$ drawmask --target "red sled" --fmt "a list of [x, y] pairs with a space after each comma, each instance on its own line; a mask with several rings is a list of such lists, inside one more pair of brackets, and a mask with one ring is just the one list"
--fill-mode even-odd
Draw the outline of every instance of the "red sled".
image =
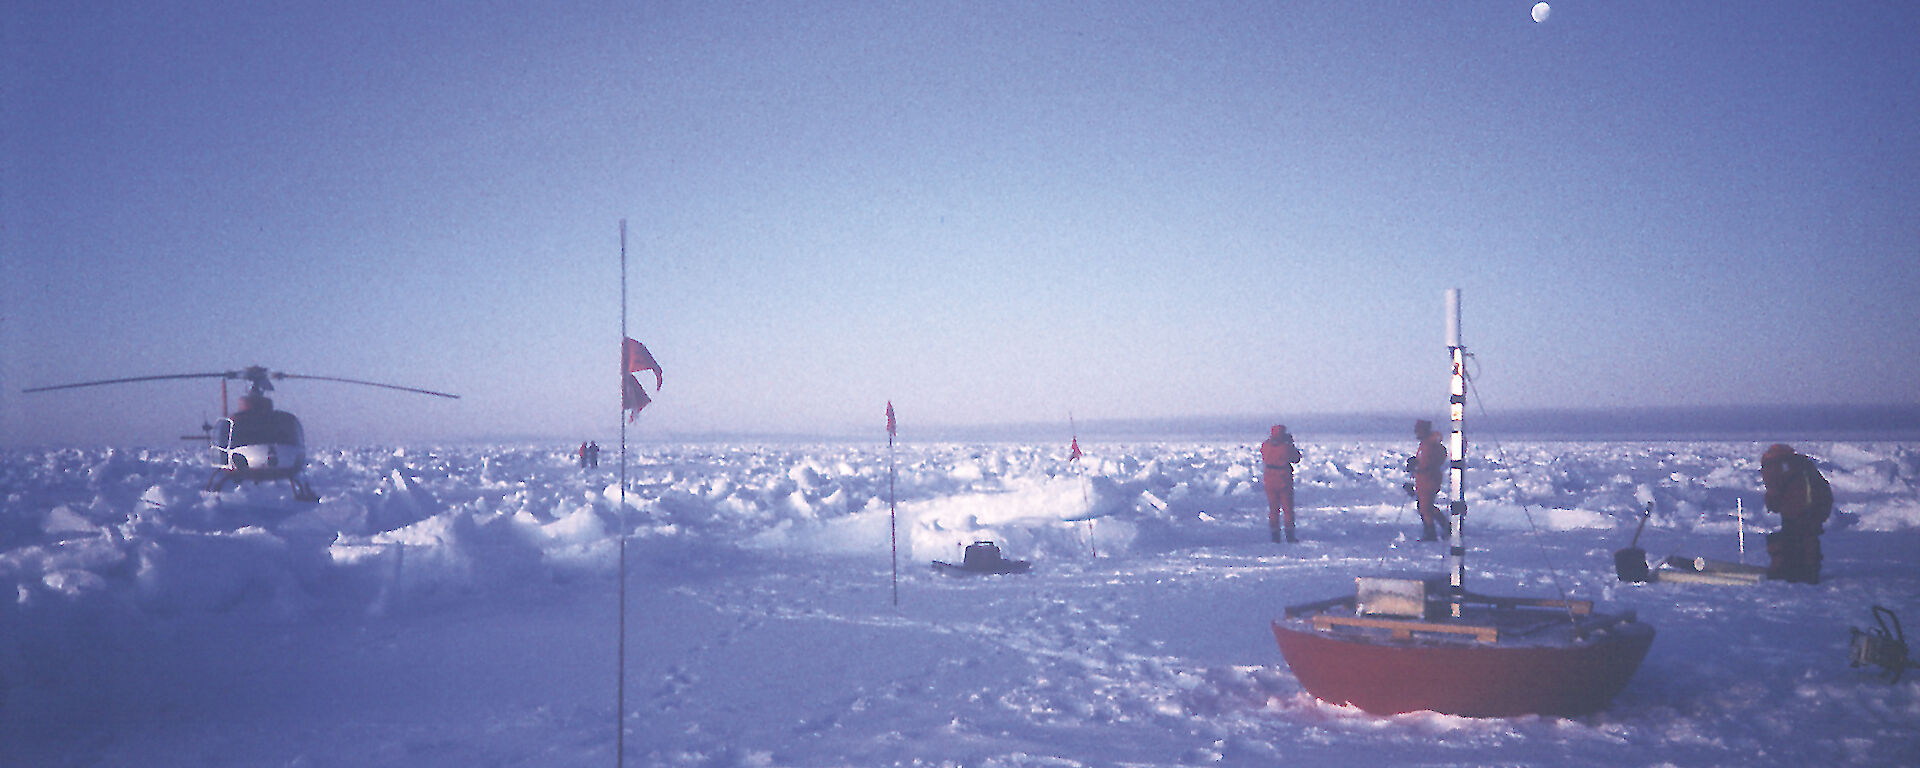
[[1527, 715], [1575, 717], [1603, 710], [1629, 682], [1646, 656], [1655, 634], [1653, 627], [1637, 621], [1633, 612], [1594, 614], [1586, 601], [1508, 599], [1469, 595], [1473, 607], [1459, 619], [1355, 615], [1354, 597], [1294, 607], [1271, 626], [1285, 661], [1307, 693], [1331, 704], [1352, 706], [1377, 716], [1426, 711], [1468, 717], [1509, 717]]

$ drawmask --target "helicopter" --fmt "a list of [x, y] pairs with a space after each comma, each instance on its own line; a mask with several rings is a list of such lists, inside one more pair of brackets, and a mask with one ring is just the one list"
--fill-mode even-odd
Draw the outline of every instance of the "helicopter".
[[[207, 378], [221, 378], [223, 417], [216, 426], [207, 425], [213, 471], [204, 489], [215, 493], [249, 480], [254, 482], [287, 480], [297, 501], [318, 502], [320, 498], [302, 475], [307, 463], [302, 425], [292, 413], [276, 409], [266, 393], [274, 389], [272, 382], [290, 379], [321, 380], [363, 385], [454, 399], [459, 395], [404, 386], [337, 377], [294, 374], [272, 371], [258, 365], [235, 371], [141, 376], [29, 388], [22, 393], [30, 393], [114, 384], [164, 380]], [[225, 414], [227, 380], [245, 380], [250, 384], [248, 392], [240, 398], [238, 410]]]

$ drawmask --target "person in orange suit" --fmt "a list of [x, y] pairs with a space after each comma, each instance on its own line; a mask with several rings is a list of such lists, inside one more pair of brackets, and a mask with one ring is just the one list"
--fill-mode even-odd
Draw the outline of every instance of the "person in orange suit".
[[1294, 520], [1293, 465], [1302, 459], [1302, 455], [1285, 425], [1273, 425], [1269, 438], [1262, 442], [1259, 450], [1263, 466], [1263, 482], [1268, 499], [1270, 528], [1272, 541], [1279, 542], [1296, 542]]
[[1451, 537], [1451, 527], [1446, 515], [1437, 508], [1436, 497], [1444, 482], [1449, 459], [1440, 435], [1428, 420], [1417, 420], [1414, 431], [1419, 442], [1411, 467], [1414, 477], [1415, 497], [1422, 524], [1421, 542]]
[[1782, 529], [1767, 536], [1767, 548], [1770, 558], [1767, 574], [1770, 579], [1817, 584], [1822, 561], [1819, 537], [1834, 505], [1831, 488], [1812, 460], [1784, 444], [1773, 444], [1762, 454], [1761, 463], [1766, 508], [1782, 517]]

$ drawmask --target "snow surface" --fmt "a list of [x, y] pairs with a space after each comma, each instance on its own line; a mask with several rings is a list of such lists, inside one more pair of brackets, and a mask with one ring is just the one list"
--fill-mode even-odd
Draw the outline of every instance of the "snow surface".
[[[1846, 663], [1850, 627], [1871, 627], [1870, 605], [1887, 605], [1920, 630], [1920, 443], [1824, 443], [1799, 446], [1823, 462], [1838, 497], [1822, 584], [1742, 587], [1617, 583], [1610, 553], [1626, 545], [1645, 500], [1657, 509], [1640, 543], [1658, 558], [1674, 552], [1739, 560], [1738, 500], [1749, 514], [1746, 562], [1763, 563], [1756, 443], [1529, 443], [1483, 447], [1469, 472], [1470, 587], [1490, 593], [1581, 596], [1636, 610], [1660, 632], [1646, 663], [1611, 709], [1591, 717], [1475, 720], [1424, 713], [1382, 718], [1312, 700], [1284, 665], [1267, 626], [1284, 606], [1350, 591], [1356, 573], [1444, 569], [1441, 547], [1407, 540], [1418, 528], [1401, 484], [1409, 443], [1307, 443], [1299, 473], [1300, 545], [1269, 544], [1251, 443], [1091, 444], [1082, 463], [1067, 463], [1063, 446], [910, 444], [896, 450], [900, 605], [890, 603], [889, 452], [882, 445], [650, 445], [630, 459], [626, 764], [674, 766], [1643, 765], [1913, 765], [1920, 762], [1920, 671], [1894, 683]], [[0, 766], [597, 766], [614, 764], [619, 469], [578, 470], [563, 447], [411, 448], [319, 451], [309, 475], [323, 502], [296, 505], [282, 483], [207, 495], [201, 451], [0, 451], [0, 586], [15, 597], [0, 606]], [[1012, 557], [1036, 561], [1030, 575], [970, 578], [935, 575], [926, 564], [992, 538]]]

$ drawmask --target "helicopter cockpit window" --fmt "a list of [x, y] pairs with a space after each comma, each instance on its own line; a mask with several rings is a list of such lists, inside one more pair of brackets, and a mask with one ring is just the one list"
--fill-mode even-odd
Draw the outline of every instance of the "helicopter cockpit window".
[[300, 423], [291, 414], [281, 411], [269, 411], [260, 413], [235, 413], [233, 420], [233, 442], [228, 444], [233, 446], [267, 444], [301, 445]]
[[233, 422], [228, 419], [222, 419], [214, 436], [214, 444], [218, 446], [229, 448], [233, 446], [232, 440], [233, 434]]

